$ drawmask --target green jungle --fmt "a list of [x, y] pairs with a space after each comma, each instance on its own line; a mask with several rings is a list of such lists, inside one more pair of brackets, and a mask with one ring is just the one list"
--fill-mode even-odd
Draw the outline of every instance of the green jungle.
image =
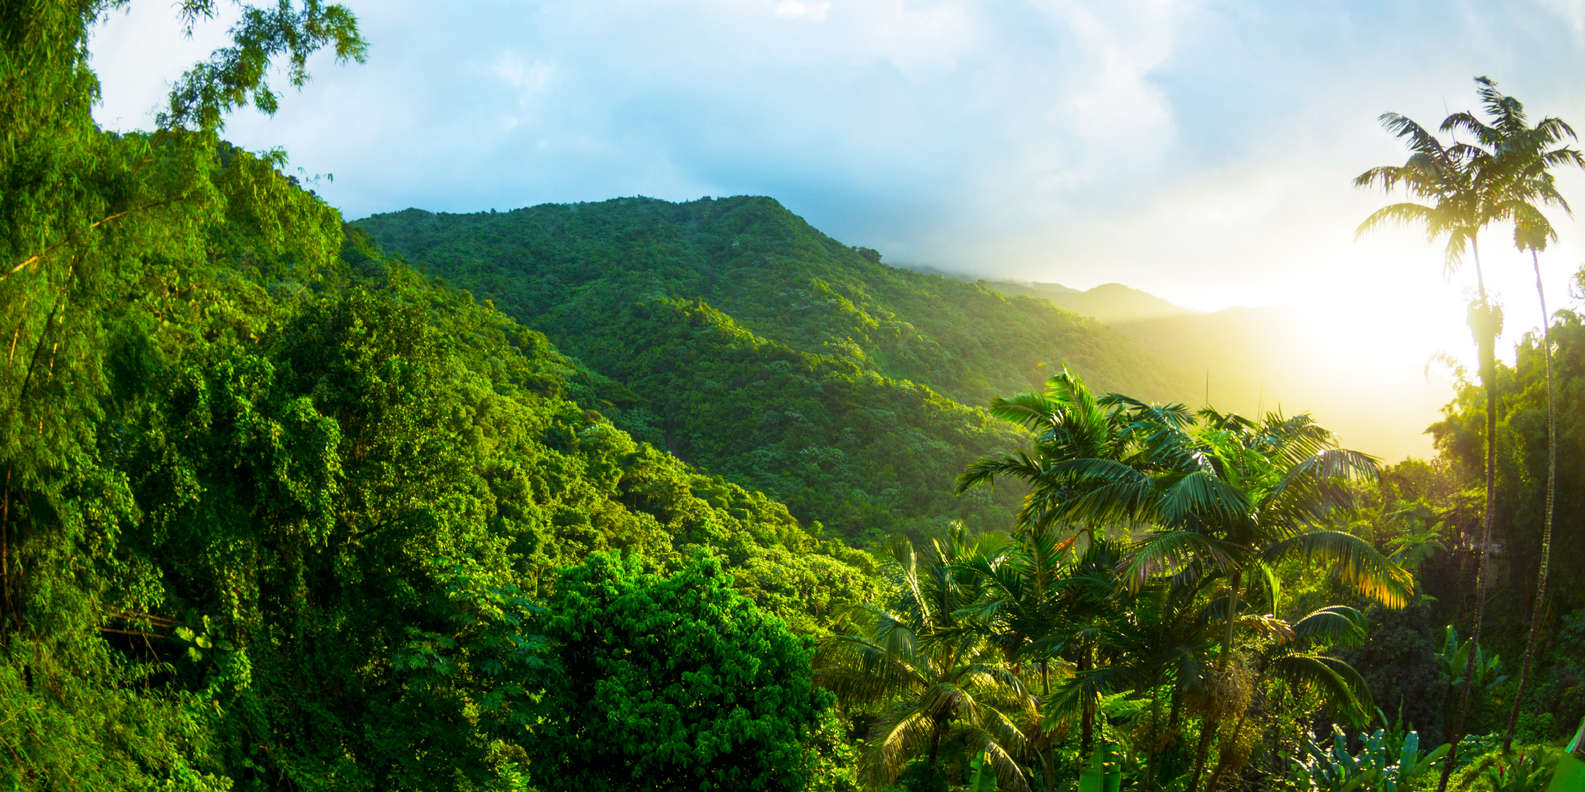
[[[1469, 315], [1482, 362], [1431, 427], [1436, 456], [1390, 464], [1344, 447], [1308, 413], [1240, 413], [1203, 404], [1199, 376], [1107, 324], [1063, 310], [1038, 293], [888, 266], [878, 251], [834, 241], [768, 197], [673, 202], [634, 198], [464, 215], [411, 210], [350, 221], [284, 172], [284, 154], [237, 149], [222, 134], [229, 112], [283, 102], [268, 76], [302, 82], [314, 51], [360, 62], [367, 46], [350, 11], [316, 0], [247, 10], [227, 47], [177, 81], [155, 130], [112, 134], [96, 125], [87, 33], [114, 1], [19, 0], [0, 7], [0, 754], [0, 790], [1305, 790], [1585, 790], [1585, 761], [1567, 754], [1585, 709], [1585, 555], [1552, 545], [1585, 515], [1585, 318], [1566, 308], [1499, 363], [1496, 305], [1477, 299]], [[1385, 206], [1363, 222], [1421, 227], [1465, 269], [1479, 269], [1478, 242], [1546, 256], [1558, 170], [1581, 165], [1572, 130], [1477, 80], [1475, 105], [1438, 128], [1384, 115], [1407, 159], [1357, 175]]]

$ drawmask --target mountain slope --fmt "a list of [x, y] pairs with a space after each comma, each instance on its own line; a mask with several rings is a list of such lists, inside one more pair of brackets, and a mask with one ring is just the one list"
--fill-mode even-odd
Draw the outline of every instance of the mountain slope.
[[750, 331], [800, 350], [846, 359], [885, 376], [921, 383], [971, 406], [1043, 382], [1053, 366], [1066, 365], [1082, 373], [1099, 390], [1121, 390], [1151, 398], [1165, 398], [1171, 388], [1152, 356], [1100, 323], [1055, 309], [1042, 300], [1014, 297], [956, 279], [895, 268], [824, 235], [769, 198], [741, 197], [678, 203], [631, 197], [591, 204], [544, 205], [502, 213], [434, 214], [414, 209], [356, 221], [386, 249], [406, 257], [495, 302], [505, 311], [570, 342], [589, 300], [622, 292], [629, 298], [660, 296], [705, 300]]
[[1195, 313], [1154, 295], [1119, 283], [1102, 284], [1086, 291], [1082, 291], [1054, 283], [994, 280], [984, 282], [987, 286], [1011, 295], [1025, 295], [1045, 299], [1063, 310], [1111, 324]]
[[888, 267], [871, 251], [852, 249], [818, 232], [768, 198], [736, 198], [676, 204], [647, 199], [620, 199], [596, 204], [546, 205], [504, 213], [449, 215], [411, 210], [357, 221], [385, 248], [484, 297], [631, 392], [608, 410], [625, 429], [746, 486], [757, 487], [787, 502], [800, 518], [820, 520], [849, 536], [873, 537], [902, 530], [913, 533], [955, 518], [980, 528], [1006, 527], [1020, 493], [1014, 489], [956, 499], [949, 494], [955, 476], [977, 456], [1018, 443], [1018, 436], [969, 406], [1037, 385], [1064, 364], [1102, 390], [1121, 390], [1158, 400], [1171, 394], [1160, 363], [1111, 329], [1032, 298], [1009, 297], [976, 284]]

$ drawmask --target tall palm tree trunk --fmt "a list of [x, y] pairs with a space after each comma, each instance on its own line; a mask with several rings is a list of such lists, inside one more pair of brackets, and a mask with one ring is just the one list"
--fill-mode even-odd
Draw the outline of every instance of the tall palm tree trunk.
[[[1089, 760], [1095, 724], [1095, 707], [1087, 694], [1082, 705], [1081, 728], [1081, 762]], [[1087, 644], [1081, 648], [1079, 661], [1077, 670], [1081, 673], [1093, 669], [1092, 648]]]
[[1458, 744], [1464, 735], [1465, 722], [1471, 698], [1475, 661], [1483, 627], [1487, 558], [1494, 518], [1495, 488], [1497, 388], [1495, 366], [1495, 342], [1500, 326], [1499, 310], [1490, 303], [1484, 287], [1477, 247], [1471, 241], [1479, 292], [1478, 304], [1470, 310], [1470, 324], [1479, 346], [1480, 365], [1486, 398], [1486, 481], [1482, 536], [1477, 558], [1475, 607], [1470, 650], [1467, 657], [1459, 703], [1450, 732], [1450, 748], [1436, 791], [1445, 792], [1458, 756]]
[[1151, 687], [1151, 722], [1149, 759], [1146, 770], [1146, 775], [1143, 788], [1148, 792], [1152, 792], [1157, 788], [1155, 783], [1157, 767], [1163, 757], [1160, 743], [1161, 721], [1161, 699], [1162, 673], [1158, 670], [1154, 675]]
[[1548, 417], [1548, 471], [1543, 530], [1536, 592], [1532, 605], [1532, 610], [1524, 657], [1512, 707], [1505, 728], [1503, 747], [1504, 754], [1509, 751], [1532, 665], [1537, 636], [1539, 632], [1547, 588], [1555, 501], [1557, 450], [1555, 405], [1549, 325], [1550, 321], [1536, 251], [1532, 249], [1532, 260], [1543, 321], [1542, 333]]
[[[1233, 642], [1235, 622], [1239, 599], [1238, 591], [1241, 580], [1241, 571], [1234, 574], [1229, 590], [1224, 639], [1218, 661], [1218, 675], [1224, 677], [1229, 663], [1231, 648]], [[1197, 792], [1207, 758], [1211, 738], [1221, 725], [1219, 719], [1206, 717], [1197, 747], [1194, 770], [1189, 788], [1190, 792]]]

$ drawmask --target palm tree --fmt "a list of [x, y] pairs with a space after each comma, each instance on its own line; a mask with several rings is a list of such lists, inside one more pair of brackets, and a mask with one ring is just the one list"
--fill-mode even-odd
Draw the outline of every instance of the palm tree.
[[1050, 664], [1059, 643], [1057, 633], [1066, 616], [1067, 603], [1060, 597], [1072, 566], [1070, 559], [1076, 537], [1060, 539], [1050, 529], [1025, 533], [1020, 541], [995, 554], [976, 554], [958, 562], [959, 568], [979, 578], [984, 595], [975, 608], [976, 615], [994, 629], [997, 641], [1008, 663], [1031, 657], [1038, 668], [1042, 695], [1050, 694]]
[[1540, 206], [1553, 205], [1571, 214], [1569, 206], [1556, 189], [1551, 169], [1560, 166], [1585, 167], [1585, 161], [1578, 150], [1558, 144], [1565, 140], [1576, 140], [1575, 132], [1566, 122], [1554, 117], [1543, 118], [1532, 127], [1528, 124], [1522, 103], [1501, 93], [1491, 79], [1479, 76], [1477, 92], [1489, 123], [1468, 112], [1452, 114], [1444, 123], [1443, 131], [1463, 131], [1473, 136], [1479, 148], [1480, 175], [1502, 217], [1514, 223], [1514, 242], [1519, 251], [1530, 251], [1542, 321], [1542, 349], [1545, 365], [1548, 418], [1548, 472], [1539, 567], [1527, 643], [1517, 689], [1504, 734], [1504, 752], [1509, 749], [1531, 666], [1547, 588], [1556, 484], [1556, 421], [1549, 326], [1550, 322], [1537, 254], [1558, 236]]
[[985, 626], [972, 617], [973, 606], [981, 597], [977, 579], [959, 569], [976, 553], [960, 526], [955, 526], [947, 541], [933, 543], [933, 557], [921, 569], [912, 546], [904, 540], [894, 547], [900, 594], [894, 608], [863, 607], [858, 629], [824, 640], [815, 661], [815, 678], [847, 704], [882, 705], [882, 710], [870, 733], [861, 761], [866, 782], [874, 789], [892, 784], [908, 761], [923, 753], [932, 772], [936, 771], [941, 748], [948, 743], [963, 743], [970, 753], [983, 754], [1003, 788], [1028, 791], [1029, 786], [1015, 757], [1026, 749], [1025, 725], [1034, 722], [1035, 702], [1017, 674], [1002, 662]]
[[[1144, 780], [1145, 789], [1154, 789], [1163, 768], [1171, 767], [1182, 752], [1167, 748], [1177, 745], [1175, 731], [1181, 717], [1185, 696], [1206, 693], [1210, 657], [1220, 632], [1212, 623], [1217, 619], [1210, 601], [1204, 595], [1211, 580], [1196, 569], [1151, 582], [1134, 592], [1118, 585], [1114, 552], [1103, 570], [1092, 564], [1085, 575], [1076, 576], [1080, 589], [1095, 589], [1103, 580], [1113, 606], [1110, 618], [1096, 619], [1097, 644], [1107, 649], [1106, 663], [1097, 663], [1068, 677], [1045, 701], [1045, 721], [1050, 725], [1066, 725], [1087, 715], [1093, 723], [1095, 709], [1102, 697], [1117, 691], [1148, 694], [1150, 702], [1147, 775]], [[1170, 701], [1170, 720], [1163, 724], [1163, 692]], [[1087, 755], [1088, 740], [1081, 740], [1081, 755]]]
[[[1104, 407], [1078, 376], [1064, 368], [1039, 392], [1027, 392], [993, 400], [990, 412], [999, 419], [1023, 426], [1033, 434], [1031, 451], [983, 457], [970, 464], [957, 481], [958, 494], [1009, 476], [1030, 486], [1017, 519], [1016, 533], [1023, 543], [1014, 555], [1015, 563], [999, 570], [1000, 574], [981, 572], [993, 593], [986, 606], [1008, 619], [1009, 636], [1027, 635], [1039, 663], [1043, 695], [1050, 697], [1049, 662], [1055, 652], [1066, 650], [1075, 657], [1077, 670], [1084, 678], [1094, 667], [1100, 646], [1105, 601], [1117, 586], [1112, 565], [1101, 562], [1107, 551], [1096, 535], [1108, 527], [1107, 522], [1069, 522], [1063, 527], [1075, 529], [1060, 538], [1053, 524], [1063, 505], [1085, 487], [1083, 482], [1051, 473], [1064, 461], [1083, 458], [1119, 459], [1131, 446], [1119, 409]], [[1059, 706], [1063, 711], [1070, 703], [1079, 714], [1081, 755], [1087, 754], [1092, 742], [1100, 692], [1087, 688], [1085, 694]], [[1060, 562], [1069, 553], [1079, 553], [1075, 563]]]
[[[1242, 594], [1280, 560], [1293, 557], [1326, 561], [1339, 581], [1390, 607], [1406, 605], [1412, 583], [1406, 572], [1359, 538], [1330, 528], [1328, 517], [1353, 499], [1352, 481], [1376, 474], [1376, 460], [1360, 452], [1336, 448], [1328, 432], [1303, 415], [1288, 419], [1273, 413], [1259, 423], [1207, 408], [1192, 416], [1179, 406], [1160, 407], [1113, 394], [1101, 402], [1123, 411], [1130, 423], [1124, 433], [1134, 439], [1135, 448], [1125, 459], [1073, 459], [1050, 465], [1044, 476], [1077, 494], [1063, 502], [1052, 519], [1151, 526], [1123, 563], [1125, 582], [1134, 587], [1197, 565], [1226, 580], [1223, 633], [1216, 674], [1225, 675], [1233, 650]], [[1218, 719], [1212, 716], [1202, 729], [1190, 791], [1196, 790]]]
[[[1356, 609], [1342, 605], [1328, 605], [1312, 611], [1291, 624], [1274, 616], [1246, 617], [1240, 621], [1269, 638], [1254, 660], [1255, 683], [1251, 686], [1256, 695], [1262, 695], [1265, 679], [1272, 677], [1283, 679], [1295, 688], [1309, 688], [1321, 692], [1345, 722], [1358, 725], [1369, 721], [1373, 705], [1367, 683], [1351, 665], [1320, 650], [1338, 645], [1359, 646], [1366, 640], [1365, 617]], [[1209, 789], [1225, 789], [1243, 768], [1244, 756], [1229, 752], [1221, 757], [1207, 785]], [[1227, 742], [1236, 745], [1253, 707], [1245, 707], [1232, 728]]]
[[[1032, 452], [1019, 452], [983, 457], [970, 464], [957, 480], [956, 491], [959, 495], [981, 485], [993, 485], [998, 478], [1013, 478], [1030, 486], [1016, 523], [1019, 532], [1049, 528], [1062, 503], [1075, 495], [1070, 482], [1052, 477], [1051, 467], [1059, 461], [1086, 458], [1121, 458], [1130, 443], [1118, 410], [1105, 408], [1078, 376], [1066, 370], [1049, 379], [1043, 391], [1019, 393], [994, 399], [989, 412], [999, 419], [1025, 427], [1032, 435]], [[1092, 535], [1096, 525], [1077, 526]]]
[[[1413, 200], [1390, 204], [1369, 215], [1357, 229], [1356, 236], [1388, 223], [1423, 225], [1430, 240], [1446, 235], [1444, 275], [1452, 275], [1467, 250], [1471, 254], [1478, 294], [1469, 311], [1469, 322], [1478, 347], [1480, 374], [1486, 397], [1486, 429], [1485, 502], [1481, 543], [1477, 563], [1473, 632], [1478, 636], [1483, 626], [1487, 551], [1490, 544], [1495, 505], [1496, 429], [1497, 387], [1495, 377], [1495, 341], [1501, 330], [1501, 310], [1488, 299], [1479, 257], [1478, 234], [1487, 225], [1502, 218], [1503, 210], [1499, 205], [1490, 175], [1495, 172], [1481, 147], [1465, 144], [1444, 145], [1434, 134], [1412, 120], [1393, 112], [1379, 116], [1383, 127], [1407, 144], [1411, 154], [1403, 165], [1377, 166], [1354, 178], [1357, 187], [1379, 187], [1389, 192], [1401, 189]], [[1465, 684], [1451, 731], [1453, 746], [1461, 739], [1471, 688]], [[1449, 756], [1437, 792], [1444, 791], [1457, 756]], [[1444, 132], [1457, 128], [1456, 113], [1443, 122]]]

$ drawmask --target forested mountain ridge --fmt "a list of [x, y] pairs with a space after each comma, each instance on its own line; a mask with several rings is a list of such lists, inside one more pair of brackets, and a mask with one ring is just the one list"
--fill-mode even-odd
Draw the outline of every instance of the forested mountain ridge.
[[460, 215], [409, 210], [356, 221], [384, 248], [489, 300], [634, 394], [608, 407], [623, 428], [729, 478], [784, 500], [799, 517], [823, 521], [848, 537], [872, 538], [901, 531], [922, 536], [957, 518], [980, 530], [1007, 525], [1018, 500], [1017, 487], [956, 498], [949, 494], [955, 477], [973, 458], [1014, 444], [1017, 436], [979, 410], [996, 395], [1031, 389], [1064, 365], [1103, 386], [1165, 399], [1167, 384], [1156, 361], [1099, 323], [1060, 311], [1040, 300], [1006, 296], [978, 285], [886, 266], [875, 251], [852, 248], [822, 234], [769, 198], [743, 197], [678, 203], [639, 198]]
[[707, 301], [753, 333], [801, 350], [845, 358], [885, 376], [922, 383], [964, 404], [981, 405], [994, 396], [1039, 385], [1061, 364], [1080, 372], [1096, 387], [1165, 399], [1171, 382], [1156, 370], [1153, 358], [1095, 321], [959, 280], [885, 265], [876, 251], [850, 247], [819, 232], [771, 198], [737, 197], [677, 203], [629, 197], [596, 203], [543, 205], [501, 213], [447, 214], [414, 209], [355, 220], [384, 247], [495, 301], [507, 312], [555, 332], [579, 320], [584, 301], [613, 287], [627, 288], [632, 298], [655, 294]]
[[[1209, 313], [1187, 313], [1114, 323], [1114, 330], [1174, 362], [1192, 393], [1206, 393], [1209, 401], [1249, 415], [1276, 408], [1288, 413], [1307, 412], [1334, 431], [1346, 446], [1361, 449], [1390, 461], [1411, 457], [1427, 458], [1434, 453], [1427, 427], [1441, 416], [1441, 407], [1453, 397], [1452, 385], [1425, 361], [1404, 352], [1401, 365], [1385, 366], [1378, 356], [1333, 340], [1317, 315], [1279, 307], [1231, 308]], [[1384, 336], [1378, 343], [1390, 346], [1395, 340]]]
[[998, 280], [982, 281], [987, 286], [1011, 295], [1026, 295], [1045, 299], [1062, 309], [1114, 325], [1119, 323], [1170, 316], [1191, 315], [1198, 312], [1183, 308], [1154, 295], [1119, 283], [1105, 283], [1087, 290], [1074, 289], [1057, 283]]
[[1434, 452], [1426, 427], [1439, 418], [1441, 407], [1453, 396], [1451, 384], [1434, 380], [1425, 373], [1429, 360], [1416, 360], [1406, 353], [1394, 368], [1347, 358], [1348, 347], [1332, 339], [1313, 314], [1287, 307], [1236, 307], [1210, 312], [1188, 310], [1146, 292], [1113, 282], [1082, 291], [1056, 283], [980, 280], [983, 285], [1011, 295], [1026, 295], [1049, 301], [1057, 307], [1104, 322], [1120, 336], [1153, 354], [1176, 399], [1194, 405], [1206, 400], [1249, 415], [1271, 408], [1309, 412], [1339, 435], [1344, 444], [1389, 460], [1430, 456]]

